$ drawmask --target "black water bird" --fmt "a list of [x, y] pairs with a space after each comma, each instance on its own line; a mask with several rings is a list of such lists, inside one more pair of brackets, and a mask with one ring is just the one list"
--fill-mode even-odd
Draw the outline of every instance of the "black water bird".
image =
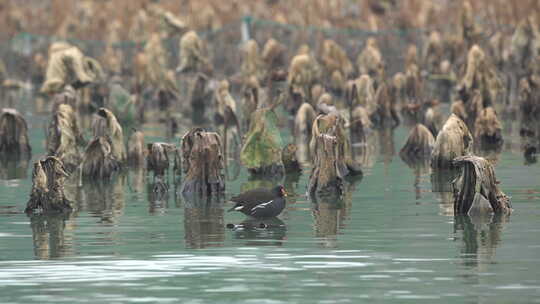
[[278, 216], [282, 212], [286, 205], [285, 197], [287, 196], [284, 186], [280, 185], [271, 189], [259, 188], [247, 191], [231, 198], [230, 201], [237, 203], [230, 209], [227, 211], [238, 211], [255, 218], [269, 218]]

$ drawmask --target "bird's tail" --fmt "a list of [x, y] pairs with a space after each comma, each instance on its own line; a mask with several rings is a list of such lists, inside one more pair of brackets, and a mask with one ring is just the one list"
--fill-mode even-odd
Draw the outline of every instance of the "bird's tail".
[[228, 210], [226, 211], [228, 212], [235, 211], [239, 211], [243, 208], [245, 207], [238, 203], [236, 204], [231, 208]]

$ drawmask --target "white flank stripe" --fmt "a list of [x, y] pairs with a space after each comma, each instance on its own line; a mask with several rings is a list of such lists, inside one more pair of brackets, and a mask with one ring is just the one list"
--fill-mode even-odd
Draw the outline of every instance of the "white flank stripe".
[[268, 205], [274, 201], [272, 199], [271, 201], [261, 204], [258, 205], [251, 209], [251, 211], [252, 211], [259, 208], [263, 208], [263, 209]]

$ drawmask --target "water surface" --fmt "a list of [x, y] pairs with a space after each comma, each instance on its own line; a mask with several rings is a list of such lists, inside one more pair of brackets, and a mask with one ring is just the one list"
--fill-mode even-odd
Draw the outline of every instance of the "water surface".
[[[229, 204], [186, 201], [175, 195], [171, 177], [171, 189], [167, 199], [156, 202], [148, 195], [152, 179], [144, 171], [130, 170], [114, 182], [66, 188], [69, 194], [75, 197], [78, 211], [66, 216], [27, 216], [23, 213], [31, 188], [30, 170], [24, 178], [0, 180], [0, 303], [7, 303], [292, 303], [348, 303], [371, 302], [408, 303], [540, 303], [540, 207], [539, 164], [525, 165], [515, 137], [506, 136], [505, 150], [499, 155], [496, 170], [503, 191], [511, 197], [515, 212], [509, 217], [453, 217], [448, 195], [433, 193], [429, 170], [412, 170], [396, 155], [407, 137], [408, 127], [401, 126], [378, 137], [372, 167], [366, 168], [363, 179], [349, 185], [343, 200], [319, 199], [316, 203], [305, 196], [309, 169], [296, 180], [293, 176], [283, 182], [290, 194], [287, 208], [280, 217], [284, 226], [270, 229], [230, 230], [224, 226], [245, 221], [244, 215], [225, 212]], [[34, 160], [43, 153], [45, 116], [24, 112], [29, 122]], [[244, 169], [233, 179], [235, 166], [230, 165], [231, 180], [227, 181], [227, 197], [254, 186]]]

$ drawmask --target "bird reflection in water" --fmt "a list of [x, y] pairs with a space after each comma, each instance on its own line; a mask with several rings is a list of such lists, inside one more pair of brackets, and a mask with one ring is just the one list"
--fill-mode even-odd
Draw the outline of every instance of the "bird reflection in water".
[[287, 231], [285, 223], [280, 219], [276, 217], [272, 217], [274, 218], [262, 219], [249, 218], [238, 224], [227, 224], [227, 228], [232, 229], [234, 239], [239, 240], [244, 240], [246, 246], [282, 246], [284, 241], [286, 238], [286, 231]]
[[224, 240], [224, 221], [223, 198], [219, 196], [209, 197], [202, 197], [195, 195], [186, 196], [182, 194], [182, 200], [184, 204], [184, 218], [185, 244], [186, 248], [194, 249], [210, 247], [219, 247], [223, 246]]

